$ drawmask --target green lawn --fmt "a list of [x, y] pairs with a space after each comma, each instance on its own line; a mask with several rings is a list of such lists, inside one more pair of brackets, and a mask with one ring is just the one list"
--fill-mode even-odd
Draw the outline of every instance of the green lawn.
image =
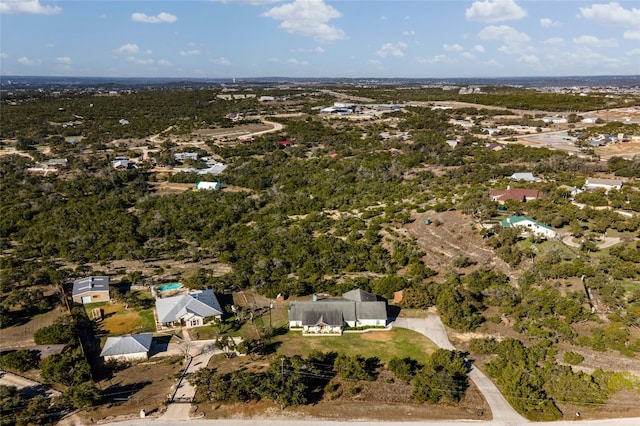
[[429, 355], [436, 350], [437, 346], [420, 334], [406, 329], [395, 329], [387, 331], [372, 331], [364, 333], [346, 333], [340, 336], [302, 336], [301, 331], [290, 331], [284, 335], [276, 336], [273, 340], [279, 344], [277, 352], [288, 356], [297, 355], [305, 356], [312, 350], [327, 352], [333, 351], [351, 355], [359, 354], [365, 357], [377, 357], [384, 363], [395, 357], [403, 358], [408, 357], [415, 359], [421, 363], [425, 363], [429, 359]]

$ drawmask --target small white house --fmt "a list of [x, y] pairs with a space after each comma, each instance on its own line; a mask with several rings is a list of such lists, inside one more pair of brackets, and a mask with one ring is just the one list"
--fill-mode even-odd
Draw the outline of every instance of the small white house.
[[219, 182], [214, 182], [200, 181], [196, 183], [195, 189], [198, 190], [220, 190], [221, 188], [221, 183]]
[[508, 217], [502, 220], [501, 225], [506, 228], [509, 227], [515, 227], [522, 228], [524, 232], [529, 231], [537, 235], [542, 236], [546, 238], [553, 238], [557, 236], [556, 231], [552, 228], [533, 219], [529, 217], [525, 216], [517, 216], [513, 215], [515, 216]]
[[126, 336], [108, 337], [102, 350], [99, 356], [104, 357], [105, 362], [110, 361], [124, 362], [133, 361], [139, 361], [148, 359], [148, 355], [152, 342], [152, 333], [143, 333], [145, 334], [130, 335]]

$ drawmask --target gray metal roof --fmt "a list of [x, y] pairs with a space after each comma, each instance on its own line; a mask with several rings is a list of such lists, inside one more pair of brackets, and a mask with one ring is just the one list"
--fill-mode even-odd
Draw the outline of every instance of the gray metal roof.
[[378, 300], [377, 296], [359, 289], [356, 289], [344, 294], [342, 299], [324, 299], [313, 301], [292, 302], [289, 306], [289, 321], [300, 321], [303, 326], [311, 326], [316, 325], [317, 321], [322, 320], [328, 325], [339, 325], [334, 315], [339, 312], [341, 321], [340, 326], [345, 322], [353, 322], [357, 320], [378, 319], [387, 320], [387, 303], [383, 300]]
[[190, 314], [202, 317], [209, 317], [222, 315], [222, 310], [213, 290], [192, 291], [187, 295], [182, 295], [166, 298], [156, 300], [156, 309], [159, 323], [165, 323], [174, 322], [179, 320], [186, 315]]
[[148, 352], [151, 346], [152, 338], [152, 333], [144, 333], [142, 334], [132, 335], [126, 336], [108, 337], [102, 350], [99, 356], [109, 356], [130, 354], [144, 352]]
[[342, 314], [342, 310], [337, 307], [335, 309], [311, 310], [302, 312], [302, 326], [312, 326], [325, 325], [342, 327], [344, 323]]
[[91, 277], [75, 280], [73, 284], [72, 296], [78, 296], [89, 293], [93, 292], [102, 291], [109, 291], [109, 277], [105, 276], [93, 276]]
[[345, 299], [351, 300], [359, 302], [368, 301], [366, 302], [373, 301], [378, 301], [377, 296], [373, 294], [360, 289], [354, 289], [345, 293], [341, 296]]
[[382, 319], [386, 320], [387, 316], [387, 306], [386, 302], [382, 301], [378, 301], [374, 302], [356, 302], [356, 315], [359, 320]]

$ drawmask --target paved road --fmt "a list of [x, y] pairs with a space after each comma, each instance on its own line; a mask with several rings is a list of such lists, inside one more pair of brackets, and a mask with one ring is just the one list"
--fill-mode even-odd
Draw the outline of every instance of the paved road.
[[[486, 375], [473, 366], [468, 376], [476, 385], [484, 396], [492, 411], [493, 419], [498, 424], [521, 424], [529, 422], [512, 408], [501, 393]], [[441, 348], [451, 350], [456, 349], [449, 341], [445, 328], [439, 317], [435, 315], [431, 315], [426, 318], [399, 318], [391, 325], [399, 327], [410, 329], [424, 335]]]
[[[479, 421], [475, 420], [459, 421], [451, 421], [447, 420], [437, 421], [376, 422], [372, 421], [326, 421], [293, 419], [295, 420], [281, 419], [233, 419], [199, 420], [191, 419], [188, 424], [195, 426], [245, 426], [249, 425], [256, 426], [327, 426], [410, 426], [414, 425], [427, 426], [467, 426], [471, 425], [478, 426], [516, 426], [523, 423], [506, 421]], [[629, 418], [627, 419], [589, 420], [575, 421], [536, 422], [534, 426], [574, 426], [578, 424], [586, 426], [637, 426], [640, 422], [640, 418]], [[169, 426], [184, 425], [184, 421], [165, 421], [161, 419], [153, 420], [148, 418], [119, 422], [118, 425], [125, 426], [138, 426], [149, 424], [156, 426]]]

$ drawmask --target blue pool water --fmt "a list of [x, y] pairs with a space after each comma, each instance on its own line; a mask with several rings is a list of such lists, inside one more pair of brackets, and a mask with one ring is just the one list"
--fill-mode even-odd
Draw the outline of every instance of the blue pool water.
[[157, 287], [157, 290], [162, 291], [178, 289], [182, 287], [183, 286], [179, 283], [170, 283], [172, 284], [168, 284]]

